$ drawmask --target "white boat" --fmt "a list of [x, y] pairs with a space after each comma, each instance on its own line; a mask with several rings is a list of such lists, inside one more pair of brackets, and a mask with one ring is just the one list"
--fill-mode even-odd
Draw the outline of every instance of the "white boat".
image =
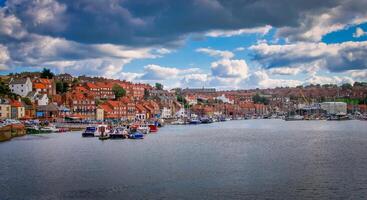
[[60, 130], [54, 125], [50, 125], [52, 124], [49, 125], [45, 127], [40, 128], [39, 130], [45, 132], [57, 132]]
[[109, 135], [110, 130], [109, 130], [107, 125], [103, 124], [99, 125], [91, 126], [86, 127], [85, 131], [82, 134], [83, 137], [98, 137], [102, 135], [102, 132], [104, 136]]
[[137, 130], [144, 134], [146, 134], [150, 133], [150, 127], [146, 124], [140, 124], [137, 128]]
[[186, 123], [184, 121], [179, 119], [180, 120], [174, 121], [170, 124], [175, 125], [183, 125]]
[[295, 115], [291, 116], [288, 116], [284, 119], [287, 121], [293, 121], [304, 120], [304, 117], [300, 115]]

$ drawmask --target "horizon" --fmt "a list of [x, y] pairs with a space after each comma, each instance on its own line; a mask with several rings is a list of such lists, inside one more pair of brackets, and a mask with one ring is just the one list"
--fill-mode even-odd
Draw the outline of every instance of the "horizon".
[[[197, 0], [182, 2], [172, 2], [163, 0], [142, 2], [126, 1], [42, 1], [26, 1], [0, 0], [0, 37], [0, 75], [28, 71], [40, 71], [44, 66], [55, 73], [68, 73], [74, 76], [94, 76], [152, 84], [159, 82], [171, 88], [206, 88], [211, 87], [221, 90], [230, 90], [304, 86], [314, 84], [332, 84], [341, 85], [345, 83], [367, 82], [367, 16], [364, 11], [367, 3], [361, 0], [344, 1], [326, 1], [322, 3], [297, 1], [286, 4], [279, 2], [254, 3], [241, 1], [234, 2]], [[175, 9], [182, 9], [179, 14]]]

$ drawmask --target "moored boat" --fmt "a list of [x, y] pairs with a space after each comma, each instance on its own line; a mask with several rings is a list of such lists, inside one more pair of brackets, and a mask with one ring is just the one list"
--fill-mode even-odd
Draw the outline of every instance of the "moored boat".
[[143, 139], [144, 137], [144, 136], [141, 132], [137, 131], [136, 132], [129, 134], [129, 139]]
[[123, 139], [128, 138], [128, 133], [127, 129], [118, 127], [119, 128], [116, 128], [112, 131], [111, 132], [109, 135], [109, 138], [112, 139]]
[[202, 122], [198, 119], [194, 118], [189, 120], [189, 124], [192, 124], [197, 125], [195, 124], [199, 124]]
[[285, 121], [295, 121], [304, 120], [304, 117], [300, 115], [295, 115], [291, 116], [287, 116], [285, 117]]
[[157, 126], [153, 124], [149, 124], [148, 126], [150, 130], [150, 132], [157, 132], [158, 131], [158, 127]]
[[148, 125], [144, 124], [140, 124], [137, 128], [137, 131], [139, 131], [144, 134], [146, 134], [150, 133], [150, 127]]

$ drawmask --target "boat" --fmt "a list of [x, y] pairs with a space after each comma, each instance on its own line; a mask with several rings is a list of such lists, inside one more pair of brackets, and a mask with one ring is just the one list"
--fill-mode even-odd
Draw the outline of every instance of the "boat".
[[48, 133], [52, 133], [59, 132], [59, 129], [55, 127], [57, 126], [53, 125], [50, 124], [50, 125], [43, 127], [40, 128], [40, 131], [43, 132]]
[[130, 134], [129, 135], [129, 139], [143, 139], [144, 137], [144, 136], [141, 132], [137, 131], [135, 132], [134, 132]]
[[199, 124], [202, 122], [198, 119], [194, 118], [189, 120], [189, 124]]
[[295, 121], [304, 120], [304, 117], [300, 115], [291, 115], [293, 116], [289, 116], [285, 117], [285, 121]]
[[137, 128], [136, 130], [142, 132], [140, 133], [146, 134], [150, 133], [150, 127], [148, 125], [144, 124], [140, 124]]
[[91, 126], [86, 127], [86, 128], [82, 134], [83, 137], [98, 137], [103, 134], [109, 132], [109, 130], [107, 126], [108, 125], [102, 124], [101, 125]]
[[106, 134], [107, 135], [101, 135], [98, 137], [100, 141], [101, 140], [106, 140], [110, 138], [110, 136]]
[[109, 137], [111, 139], [123, 139], [127, 138], [129, 134], [128, 135], [128, 130], [124, 128], [119, 127], [114, 129], [110, 132]]
[[350, 117], [347, 115], [343, 113], [339, 113], [335, 115], [330, 115], [327, 119], [327, 120], [332, 121], [339, 121], [346, 120], [350, 120]]
[[183, 125], [186, 123], [182, 120], [180, 119], [175, 121], [174, 121], [170, 124], [175, 125]]
[[200, 119], [201, 123], [205, 124], [212, 123], [213, 123], [213, 120], [211, 118], [207, 117], [203, 117], [202, 119], [201, 117], [201, 121]]
[[150, 132], [157, 132], [158, 130], [158, 129], [157, 125], [153, 124], [149, 124], [148, 126], [150, 130]]

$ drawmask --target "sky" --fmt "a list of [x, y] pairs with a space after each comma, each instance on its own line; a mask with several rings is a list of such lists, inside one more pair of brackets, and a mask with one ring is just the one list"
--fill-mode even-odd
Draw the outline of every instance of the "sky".
[[316, 84], [341, 84], [367, 80], [367, 1], [363, 0], [256, 0], [103, 0], [0, 0], [0, 74], [27, 71], [38, 71], [45, 67], [56, 73], [69, 73], [76, 76], [81, 75], [98, 76], [153, 84], [157, 82], [163, 83], [166, 88], [183, 87], [214, 87], [225, 90], [232, 89], [268, 88]]

